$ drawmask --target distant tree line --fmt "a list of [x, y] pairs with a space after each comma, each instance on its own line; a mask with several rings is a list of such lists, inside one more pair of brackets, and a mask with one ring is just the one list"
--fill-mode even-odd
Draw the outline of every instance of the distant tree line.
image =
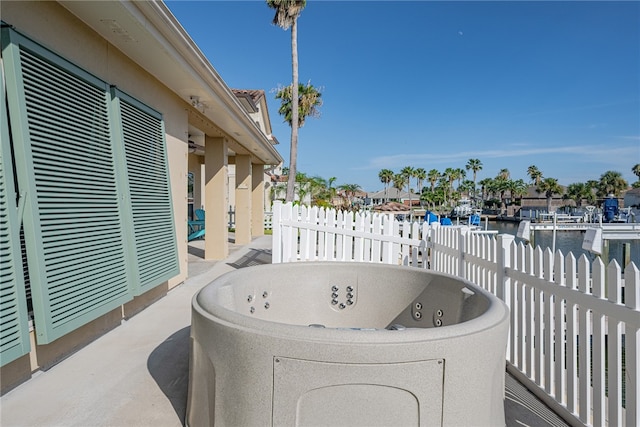
[[[477, 181], [477, 173], [484, 168], [480, 159], [469, 159], [464, 168], [447, 168], [442, 171], [433, 168], [427, 172], [422, 168], [405, 167], [398, 174], [389, 169], [381, 169], [378, 176], [385, 189], [385, 194], [391, 185], [401, 191], [406, 186], [409, 196], [413, 194], [411, 185], [412, 179], [416, 180], [417, 196], [425, 207], [431, 210], [443, 213], [449, 211], [464, 198], [468, 197], [475, 206], [482, 207], [506, 209], [507, 201], [519, 205], [531, 186], [535, 187], [536, 192], [545, 196], [548, 211], [551, 211], [551, 202], [555, 194], [566, 200], [573, 200], [579, 208], [583, 202], [595, 204], [598, 198], [604, 198], [611, 194], [617, 197], [625, 190], [630, 188], [620, 172], [608, 171], [601, 175], [600, 180], [591, 180], [584, 183], [572, 183], [564, 189], [556, 178], [544, 176], [541, 170], [535, 165], [528, 166], [527, 174], [530, 179], [529, 184], [522, 179], [512, 180], [508, 169], [501, 169], [494, 178], [487, 178]], [[631, 168], [639, 180], [632, 186], [640, 189], [640, 163]], [[466, 179], [468, 170], [472, 173], [472, 179]]]

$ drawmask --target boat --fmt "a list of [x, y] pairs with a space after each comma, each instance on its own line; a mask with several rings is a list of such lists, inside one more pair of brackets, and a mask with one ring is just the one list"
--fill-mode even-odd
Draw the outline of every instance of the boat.
[[474, 210], [469, 199], [461, 199], [458, 205], [454, 207], [451, 216], [455, 218], [467, 218], [473, 214]]
[[630, 207], [626, 208], [619, 208], [618, 199], [611, 193], [604, 201], [602, 205], [602, 223], [627, 223], [632, 222], [632, 218], [633, 214]]

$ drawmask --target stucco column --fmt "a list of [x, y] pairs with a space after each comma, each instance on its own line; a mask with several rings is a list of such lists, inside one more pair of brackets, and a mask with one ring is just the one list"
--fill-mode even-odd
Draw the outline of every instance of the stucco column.
[[264, 176], [264, 165], [260, 164], [252, 164], [252, 202], [251, 206], [252, 228], [252, 235], [256, 237], [264, 235]]
[[205, 260], [219, 260], [228, 257], [228, 231], [226, 218], [228, 190], [227, 185], [227, 169], [228, 165], [227, 144], [225, 138], [205, 136], [205, 227], [206, 231], [205, 240]]
[[252, 205], [251, 188], [251, 174], [252, 170], [251, 165], [251, 157], [248, 155], [237, 155], [235, 168], [236, 170], [235, 205], [235, 244], [246, 244], [251, 242], [251, 235], [252, 231], [251, 216]]

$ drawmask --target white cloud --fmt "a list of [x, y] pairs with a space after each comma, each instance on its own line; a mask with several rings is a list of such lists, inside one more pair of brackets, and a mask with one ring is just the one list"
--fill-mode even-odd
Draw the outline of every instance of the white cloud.
[[370, 159], [369, 164], [357, 169], [377, 169], [388, 168], [392, 169], [409, 165], [432, 164], [445, 164], [452, 165], [466, 162], [473, 157], [482, 160], [497, 158], [515, 158], [526, 157], [531, 158], [549, 155], [570, 155], [573, 163], [584, 161], [591, 161], [595, 159], [604, 164], [620, 164], [626, 159], [637, 157], [639, 153], [638, 146], [612, 146], [576, 145], [572, 146], [540, 147], [531, 146], [514, 148], [495, 149], [491, 150], [466, 151], [447, 153], [409, 153], [375, 157]]

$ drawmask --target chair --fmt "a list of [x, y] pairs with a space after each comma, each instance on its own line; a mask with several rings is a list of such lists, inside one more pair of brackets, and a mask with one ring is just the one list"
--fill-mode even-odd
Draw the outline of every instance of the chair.
[[204, 237], [205, 233], [205, 211], [202, 209], [195, 209], [195, 215], [196, 219], [188, 221], [189, 233], [188, 237], [188, 241], [190, 241]]
[[195, 231], [188, 235], [188, 241], [196, 240], [205, 236], [205, 230], [203, 227], [202, 229]]

